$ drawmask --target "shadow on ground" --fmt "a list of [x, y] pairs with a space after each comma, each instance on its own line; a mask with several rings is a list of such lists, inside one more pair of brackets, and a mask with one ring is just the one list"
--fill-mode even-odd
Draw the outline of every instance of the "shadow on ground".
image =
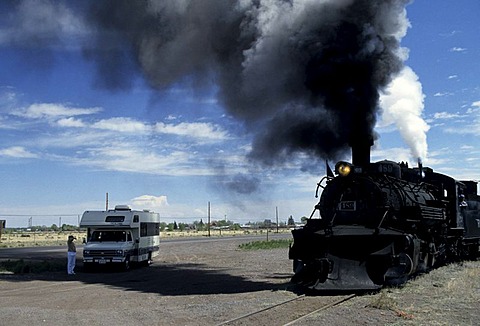
[[[148, 267], [133, 267], [127, 271], [114, 271], [108, 268], [102, 268], [87, 272], [83, 271], [83, 267], [81, 263], [77, 265], [76, 275], [68, 275], [62, 270], [66, 268], [65, 259], [50, 259], [49, 263], [56, 266], [61, 266], [62, 271], [18, 274], [0, 274], [0, 280], [15, 282], [23, 282], [35, 280], [42, 280], [52, 282], [76, 281], [88, 284], [102, 284], [113, 287], [122, 288], [128, 291], [139, 291], [147, 293], [154, 293], [171, 296], [221, 294], [242, 293], [269, 290], [288, 290], [292, 286], [289, 282], [291, 275], [286, 274], [274, 273], [265, 276], [264, 281], [254, 281], [245, 277], [231, 274], [227, 268], [223, 269], [213, 268], [204, 264], [184, 263], [169, 264], [155, 263]], [[278, 279], [286, 279], [283, 283], [279, 284]]]

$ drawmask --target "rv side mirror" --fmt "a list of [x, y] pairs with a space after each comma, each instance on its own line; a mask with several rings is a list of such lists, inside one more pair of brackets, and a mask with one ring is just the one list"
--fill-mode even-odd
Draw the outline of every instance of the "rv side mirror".
[[139, 238], [136, 238], [135, 240], [135, 244], [136, 242], [138, 245], [139, 241]]

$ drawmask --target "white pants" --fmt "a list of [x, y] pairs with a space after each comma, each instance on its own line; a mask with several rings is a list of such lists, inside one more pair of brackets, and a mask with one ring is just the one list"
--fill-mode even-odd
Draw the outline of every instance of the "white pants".
[[74, 270], [76, 261], [76, 252], [68, 252], [68, 254], [67, 259], [68, 257], [67, 266], [67, 273], [70, 274], [74, 274]]

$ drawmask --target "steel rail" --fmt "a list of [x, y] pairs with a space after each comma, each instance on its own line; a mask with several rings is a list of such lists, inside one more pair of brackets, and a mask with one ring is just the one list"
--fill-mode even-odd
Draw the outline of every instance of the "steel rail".
[[343, 298], [331, 303], [324, 306], [311, 312], [285, 324], [282, 326], [290, 326], [314, 314], [338, 305], [349, 300], [353, 299], [356, 295], [357, 294], [354, 294], [350, 295], [345, 298]]
[[216, 325], [217, 326], [227, 325], [228, 324], [239, 320], [244, 319], [249, 317], [263, 312], [277, 307], [297, 300], [301, 299], [305, 297], [305, 295], [300, 295], [301, 296], [281, 302], [277, 304], [272, 305], [262, 309], [254, 311], [238, 317], [228, 320]]
[[[265, 312], [271, 310], [280, 306], [288, 304], [304, 298], [312, 298], [305, 295], [300, 295], [300, 296], [260, 309], [229, 320], [223, 322], [216, 325], [217, 326], [222, 326], [231, 324], [235, 324], [237, 322]], [[282, 326], [290, 326], [320, 311], [325, 310], [338, 305], [351, 299], [357, 295], [353, 294], [346, 297], [343, 297], [333, 302], [326, 304], [319, 308], [289, 322]]]

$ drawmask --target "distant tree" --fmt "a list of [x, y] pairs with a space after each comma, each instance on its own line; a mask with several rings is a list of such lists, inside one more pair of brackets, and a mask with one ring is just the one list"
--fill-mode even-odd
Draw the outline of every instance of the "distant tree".
[[160, 229], [161, 233], [163, 230], [164, 232], [167, 227], [167, 224], [165, 222], [161, 222], [160, 225]]
[[308, 218], [305, 216], [304, 215], [301, 219], [301, 223], [304, 224], [307, 222]]
[[169, 232], [173, 231], [174, 229], [174, 224], [173, 223], [169, 223], [167, 229]]
[[58, 231], [58, 226], [56, 224], [52, 224], [50, 228], [52, 231]]
[[64, 231], [75, 231], [79, 228], [78, 227], [71, 225], [64, 224], [61, 226], [61, 230]]
[[179, 229], [178, 228], [178, 226], [176, 222], [177, 221], [174, 221], [173, 228], [175, 230]]
[[204, 231], [206, 229], [206, 225], [204, 223], [202, 219], [199, 222], [198, 220], [193, 222], [193, 223], [195, 230], [200, 231]]
[[186, 228], [188, 226], [184, 223], [179, 223], [178, 226], [179, 230], [183, 232]]
[[288, 220], [287, 225], [291, 226], [294, 225], [295, 225], [295, 223], [294, 219], [292, 215], [291, 214]]

